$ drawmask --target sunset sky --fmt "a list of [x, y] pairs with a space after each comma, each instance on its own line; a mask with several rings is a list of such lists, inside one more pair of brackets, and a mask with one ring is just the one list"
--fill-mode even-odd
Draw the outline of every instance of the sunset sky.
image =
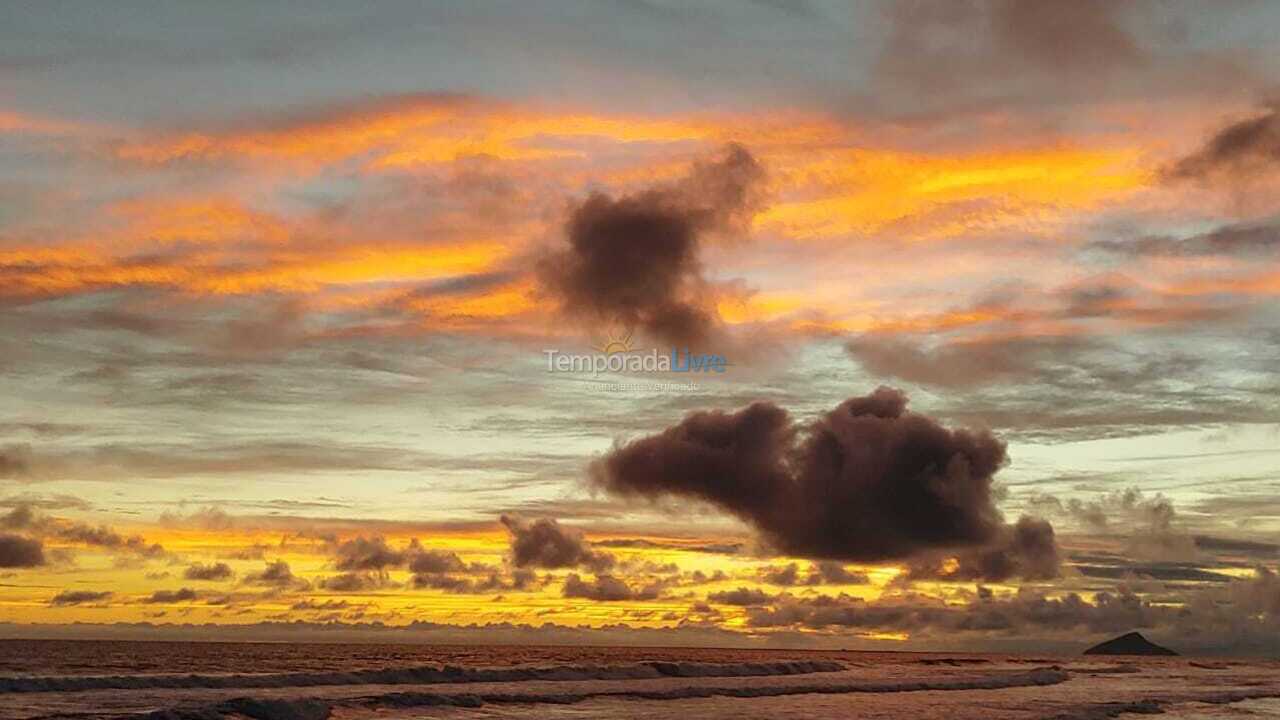
[[[1063, 648], [1136, 628], [1176, 646], [1223, 652], [1280, 652], [1280, 2], [825, 2], [821, 0], [513, 2], [452, 3], [12, 3], [0, 8], [0, 636], [376, 637], [478, 642], [563, 642], [960, 649]], [[606, 356], [720, 356], [724, 373], [549, 371], [552, 356]]]

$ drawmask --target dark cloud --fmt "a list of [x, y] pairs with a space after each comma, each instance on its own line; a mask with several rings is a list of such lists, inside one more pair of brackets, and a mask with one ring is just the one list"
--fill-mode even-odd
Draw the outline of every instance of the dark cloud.
[[416, 574], [435, 574], [455, 572], [462, 572], [465, 568], [465, 564], [455, 552], [451, 551], [435, 549], [427, 549], [414, 553], [409, 564], [409, 570]]
[[743, 551], [742, 543], [706, 543], [688, 544], [656, 541], [645, 538], [615, 538], [593, 542], [594, 546], [609, 548], [639, 548], [669, 550], [727, 555], [736, 555]]
[[148, 597], [140, 601], [146, 604], [166, 604], [186, 602], [192, 601], [198, 598], [198, 593], [194, 589], [185, 587], [177, 590], [159, 590], [154, 592]]
[[863, 573], [849, 571], [842, 563], [831, 561], [821, 561], [811, 565], [806, 575], [801, 575], [798, 563], [790, 563], [784, 566], [766, 568], [760, 574], [760, 579], [767, 583], [782, 586], [814, 586], [826, 584], [866, 584], [870, 579]]
[[1094, 578], [1118, 579], [1150, 579], [1167, 582], [1207, 582], [1226, 583], [1232, 580], [1231, 576], [1182, 563], [1142, 563], [1126, 562], [1118, 558], [1117, 564], [1105, 565], [1074, 563], [1073, 567], [1084, 576]]
[[1026, 587], [1011, 595], [1000, 595], [980, 585], [968, 603], [960, 604], [914, 595], [886, 596], [872, 602], [846, 595], [798, 597], [783, 594], [767, 605], [747, 607], [748, 626], [758, 628], [785, 628], [836, 631], [845, 628], [857, 631], [905, 632], [918, 637], [946, 638], [958, 633], [1016, 638], [1035, 637], [1076, 637], [1083, 643], [1090, 637], [1101, 637], [1135, 629], [1151, 629], [1171, 639], [1175, 647], [1274, 653], [1276, 632], [1280, 630], [1280, 581], [1272, 570], [1259, 567], [1251, 577], [1211, 586], [1186, 594], [1167, 594], [1160, 599], [1146, 598], [1125, 585], [1112, 592], [1097, 592], [1090, 601], [1075, 592], [1056, 598]]
[[96, 602], [108, 599], [114, 594], [109, 591], [67, 590], [59, 593], [49, 600], [49, 605], [54, 606], [65, 606]]
[[25, 508], [30, 512], [36, 510], [54, 510], [63, 509], [88, 510], [92, 508], [92, 504], [80, 497], [64, 494], [39, 494], [26, 493], [1, 499], [0, 506], [14, 509]]
[[336, 592], [356, 592], [377, 589], [388, 585], [389, 579], [385, 574], [372, 572], [347, 572], [319, 580], [319, 586], [324, 589]]
[[892, 378], [923, 385], [952, 388], [967, 388], [1004, 380], [1018, 380], [1033, 374], [1046, 363], [1086, 349], [1085, 342], [1077, 338], [1009, 338], [943, 342], [927, 344], [918, 338], [871, 334], [849, 339], [845, 347], [850, 356], [868, 372], [879, 377]]
[[1109, 240], [1093, 242], [1086, 246], [1086, 250], [1124, 256], [1181, 257], [1216, 256], [1270, 256], [1280, 251], [1280, 226], [1271, 223], [1227, 224], [1208, 232], [1184, 237], [1148, 236], [1130, 240]]
[[[452, 593], [467, 594], [477, 592], [477, 583], [468, 578], [447, 574], [420, 573], [413, 576], [412, 583], [415, 588], [424, 589], [434, 589]], [[500, 581], [494, 575], [491, 587], [496, 590], [501, 587]]]
[[962, 606], [947, 605], [941, 601], [918, 598], [893, 599], [870, 602], [846, 595], [803, 598], [784, 596], [771, 607], [748, 608], [748, 625], [755, 627], [790, 627], [814, 629], [854, 628], [865, 631], [890, 631], [914, 633], [997, 632], [1012, 634], [1048, 630], [1061, 632], [1083, 630], [1100, 633], [1152, 627], [1169, 611], [1155, 608], [1131, 592], [1098, 593], [1090, 603], [1073, 592], [1062, 598], [1051, 598], [1035, 591], [1023, 590], [1008, 599], [995, 598], [991, 593], [980, 593], [973, 602]]
[[0, 528], [16, 530], [25, 530], [37, 526], [41, 521], [32, 506], [26, 503], [15, 505], [8, 513], [0, 517]]
[[1230, 124], [1215, 133], [1200, 149], [1176, 162], [1165, 171], [1166, 177], [1173, 180], [1188, 179], [1210, 179], [1219, 177], [1245, 179], [1274, 172], [1280, 168], [1280, 106], [1273, 106], [1265, 113]]
[[29, 475], [31, 471], [31, 454], [30, 447], [26, 445], [8, 445], [0, 449], [0, 479], [20, 479]]
[[715, 161], [698, 163], [689, 176], [678, 183], [616, 198], [596, 192], [573, 210], [566, 229], [568, 247], [544, 258], [539, 269], [544, 286], [560, 301], [567, 315], [594, 325], [637, 329], [658, 340], [695, 347], [706, 344], [719, 322], [700, 267], [700, 247], [708, 235], [737, 229], [759, 208], [763, 170], [747, 149], [733, 144]]
[[251, 573], [243, 578], [243, 582], [247, 584], [282, 588], [304, 586], [309, 585], [306, 581], [294, 575], [288, 563], [282, 560], [277, 560], [267, 564], [262, 571]]
[[849, 571], [842, 563], [830, 561], [822, 561], [814, 564], [810, 577], [815, 577], [820, 580], [822, 584], [831, 584], [835, 585], [846, 584], [867, 584], [870, 580], [865, 573]]
[[290, 610], [301, 611], [323, 611], [344, 610], [352, 606], [347, 600], [328, 600], [321, 602], [308, 598], [303, 600], [296, 602], [290, 606]]
[[222, 562], [209, 564], [195, 563], [186, 568], [183, 575], [187, 579], [194, 580], [215, 581], [232, 579], [235, 573], [229, 565]]
[[107, 525], [93, 526], [82, 522], [56, 521], [46, 523], [46, 534], [64, 541], [90, 546], [131, 552], [146, 558], [159, 558], [166, 554], [165, 548], [157, 543], [152, 543], [137, 535], [123, 536]]
[[517, 567], [557, 568], [584, 567], [597, 571], [611, 567], [616, 562], [612, 555], [591, 549], [587, 544], [580, 531], [560, 525], [555, 519], [545, 518], [531, 520], [504, 514], [500, 520], [510, 533], [512, 560]]
[[662, 593], [659, 585], [651, 585], [640, 588], [633, 588], [623, 581], [611, 575], [598, 575], [591, 581], [584, 580], [576, 573], [570, 573], [563, 584], [562, 595], [567, 598], [579, 598], [605, 602], [654, 599]]
[[1074, 97], [1093, 97], [1108, 89], [1107, 81], [1128, 76], [1146, 64], [1147, 54], [1126, 26], [1125, 5], [1098, 0], [1048, 4], [1001, 0], [961, 0], [951, 1], [888, 3], [891, 27], [876, 68], [886, 96], [905, 91], [917, 102], [916, 109], [950, 100], [953, 111], [962, 100], [990, 104], [1048, 98], [1053, 91], [1060, 106]]
[[46, 561], [43, 545], [40, 540], [11, 534], [0, 534], [0, 567], [8, 568], [21, 567], [34, 567], [43, 565]]
[[[436, 589], [453, 593], [476, 593], [524, 589], [532, 579], [526, 571], [517, 569], [506, 579], [494, 567], [479, 563], [466, 564], [457, 553], [447, 550], [425, 548], [415, 539], [403, 549], [392, 548], [382, 536], [361, 536], [336, 545], [334, 567], [345, 572], [320, 580], [319, 587], [336, 592], [359, 592], [398, 585], [390, 576], [389, 570], [406, 567], [412, 574], [411, 586], [420, 589]], [[513, 534], [513, 545], [517, 533], [526, 533], [524, 551], [529, 553], [532, 546], [542, 542], [542, 561], [575, 557], [586, 563], [601, 567], [612, 561], [611, 557], [592, 552], [582, 543], [581, 536], [554, 524], [525, 523], [518, 519], [504, 518]], [[577, 556], [570, 552], [576, 541], [579, 552]]]
[[1192, 538], [1196, 547], [1208, 552], [1214, 552], [1240, 556], [1272, 559], [1280, 557], [1280, 544], [1268, 542], [1219, 537], [1206, 535], [1197, 535]]
[[1141, 62], [1144, 54], [1125, 26], [1120, 7], [1106, 0], [1080, 0], [1068, 3], [1036, 5], [1014, 0], [994, 0], [988, 3], [994, 40], [1013, 54], [1039, 66], [1059, 72], [1094, 72], [1116, 66]]
[[717, 592], [707, 594], [707, 600], [714, 603], [746, 607], [751, 606], [764, 605], [773, 601], [775, 597], [757, 588], [740, 587], [734, 590]]
[[[509, 583], [504, 582], [493, 568], [480, 564], [467, 565], [458, 554], [452, 551], [436, 549], [418, 549], [412, 556], [408, 568], [413, 574], [412, 581], [413, 587], [434, 589], [455, 593], [465, 593], [488, 592], [501, 589], [517, 589], [523, 583], [522, 579], [514, 579]], [[480, 574], [485, 576], [478, 580], [465, 576], [469, 574]], [[528, 571], [516, 570], [522, 574]]]
[[933, 579], [953, 581], [980, 581], [1001, 582], [1016, 577], [1028, 580], [1049, 580], [1059, 576], [1061, 565], [1060, 553], [1052, 525], [1046, 520], [1023, 516], [1015, 525], [1002, 529], [1002, 539], [985, 548], [957, 553], [953, 558], [936, 559], [931, 562], [915, 564], [908, 571], [909, 579]]
[[993, 477], [1006, 460], [1005, 444], [987, 431], [949, 430], [931, 418], [906, 410], [907, 397], [899, 391], [882, 387], [869, 395], [851, 398], [813, 423], [800, 427], [784, 410], [769, 402], [757, 402], [737, 412], [697, 411], [661, 433], [622, 444], [591, 465], [589, 473], [593, 486], [619, 496], [655, 499], [673, 495], [707, 501], [754, 526], [771, 545], [788, 554], [819, 559], [853, 561], [897, 560], [928, 552], [982, 547], [1005, 540], [1006, 526], [994, 503]]
[[382, 537], [359, 537], [342, 543], [336, 548], [335, 567], [342, 571], [380, 571], [405, 564], [407, 557], [407, 551], [392, 549]]

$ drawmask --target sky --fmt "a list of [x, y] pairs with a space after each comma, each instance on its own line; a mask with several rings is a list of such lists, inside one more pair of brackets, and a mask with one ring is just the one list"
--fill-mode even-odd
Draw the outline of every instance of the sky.
[[1280, 82], [1280, 5], [1268, 2], [822, 2], [818, 0], [532, 2], [451, 3], [37, 3], [0, 7], [0, 633], [7, 636], [337, 639], [983, 650], [1069, 649], [1135, 628], [1177, 649], [1236, 654], [1280, 653]]

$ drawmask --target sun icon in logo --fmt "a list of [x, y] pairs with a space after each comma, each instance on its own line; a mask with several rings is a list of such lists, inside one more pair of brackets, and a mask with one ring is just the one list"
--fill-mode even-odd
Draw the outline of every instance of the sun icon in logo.
[[600, 345], [592, 347], [598, 351], [605, 354], [628, 353], [633, 351], [632, 343], [633, 329], [620, 330], [610, 330], [606, 341]]

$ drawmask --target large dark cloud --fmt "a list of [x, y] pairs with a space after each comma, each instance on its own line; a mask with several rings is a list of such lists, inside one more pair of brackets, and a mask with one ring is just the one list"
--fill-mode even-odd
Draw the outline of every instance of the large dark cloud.
[[568, 247], [544, 258], [540, 267], [543, 284], [561, 303], [566, 314], [593, 325], [638, 329], [655, 339], [690, 346], [703, 346], [715, 330], [717, 318], [700, 265], [700, 246], [709, 235], [739, 228], [760, 206], [760, 187], [764, 172], [754, 157], [744, 148], [733, 144], [717, 160], [697, 164], [691, 174], [680, 182], [617, 198], [601, 193], [593, 194], [573, 210], [566, 229]]
[[1209, 179], [1217, 177], [1244, 179], [1258, 175], [1272, 173], [1280, 169], [1280, 106], [1273, 106], [1265, 113], [1229, 124], [1216, 133], [1197, 151], [1179, 160], [1165, 171], [1168, 179]]
[[993, 477], [1006, 460], [1005, 444], [987, 431], [950, 430], [933, 419], [907, 410], [907, 397], [899, 391], [883, 387], [868, 395], [852, 398], [808, 425], [798, 425], [780, 406], [760, 401], [736, 412], [697, 411], [661, 433], [622, 444], [591, 465], [589, 473], [593, 486], [620, 496], [657, 499], [668, 495], [707, 501], [756, 527], [768, 543], [789, 554], [819, 559], [875, 562], [907, 558], [926, 553], [1005, 546], [1010, 532], [994, 503]]
[[19, 567], [36, 567], [44, 564], [46, 560], [42, 542], [36, 539], [10, 534], [0, 534], [0, 567], [10, 568]]
[[511, 535], [511, 558], [517, 567], [526, 568], [532, 567], [552, 569], [574, 567], [586, 567], [599, 572], [610, 567], [616, 562], [612, 555], [594, 550], [588, 546], [580, 531], [561, 525], [553, 519], [547, 518], [531, 520], [504, 514], [500, 519]]

